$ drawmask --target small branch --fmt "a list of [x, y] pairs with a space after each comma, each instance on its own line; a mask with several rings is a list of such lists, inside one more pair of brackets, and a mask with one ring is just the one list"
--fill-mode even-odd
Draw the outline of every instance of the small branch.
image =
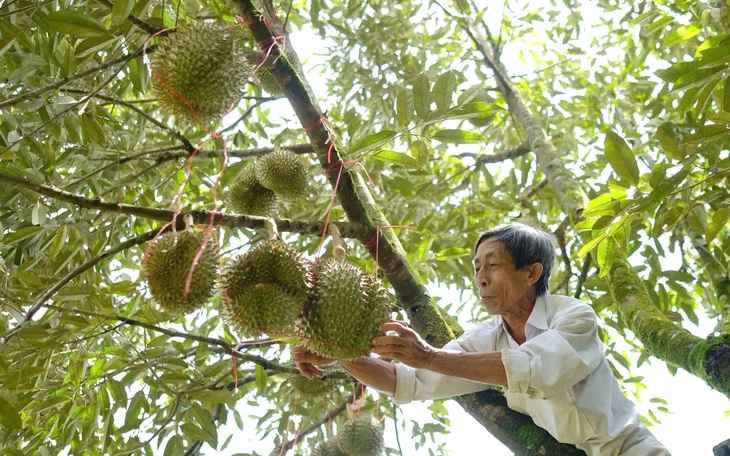
[[[162, 29], [157, 28], [130, 14], [127, 18], [127, 20], [142, 30], [152, 35], [161, 31]], [[111, 9], [113, 8], [113, 4], [108, 0], [97, 0], [97, 2], [102, 4], [107, 7]]]
[[526, 145], [521, 145], [517, 147], [501, 153], [491, 155], [470, 153], [462, 153], [455, 156], [462, 158], [467, 157], [475, 158], [478, 164], [491, 164], [513, 159], [530, 153], [531, 151]]
[[254, 109], [259, 106], [267, 102], [277, 100], [280, 98], [272, 97], [268, 97], [266, 98], [260, 99], [247, 108], [245, 112], [232, 124], [222, 130], [220, 133], [223, 134], [235, 129], [238, 125], [250, 115], [252, 114]]
[[[12, 175], [0, 170], [0, 182], [6, 183], [19, 187], [25, 188], [48, 197], [73, 204], [79, 207], [126, 214], [162, 221], [171, 221], [177, 215], [181, 221], [185, 214], [190, 214], [196, 224], [209, 224], [212, 217], [216, 226], [224, 226], [235, 228], [263, 229], [266, 218], [262, 217], [205, 211], [192, 211], [185, 213], [119, 203], [104, 202], [99, 198], [91, 199], [62, 190], [55, 187], [32, 181], [24, 177]], [[305, 221], [289, 219], [275, 219], [276, 224], [280, 231], [293, 232], [304, 234], [320, 235], [324, 230], [325, 223], [317, 221]], [[344, 237], [361, 239], [373, 236], [373, 232], [362, 224], [351, 222], [331, 222], [337, 225]]]
[[[567, 251], [565, 236], [565, 232], [570, 223], [570, 219], [566, 216], [554, 233], [560, 248], [562, 258], [566, 268], [564, 280], [558, 288], [559, 289], [564, 287], [567, 295], [570, 280], [573, 275], [570, 256]], [[541, 182], [543, 183], [547, 183], [547, 179]]]
[[[71, 82], [85, 77], [114, 66], [118, 64], [125, 63], [142, 55], [143, 48], [139, 48], [138, 50], [132, 53], [104, 63], [95, 67], [85, 70], [76, 74], [64, 77], [51, 84], [31, 92], [26, 93], [0, 102], [0, 108], [7, 108], [28, 100], [35, 99], [46, 93], [59, 88]], [[148, 46], [146, 51], [149, 55], [153, 50], [154, 46]]]
[[[299, 431], [294, 439], [288, 441], [281, 446], [274, 449], [270, 454], [270, 456], [279, 456], [285, 454], [285, 452], [294, 447], [301, 439], [303, 437], [314, 432], [322, 426], [341, 414], [346, 410], [348, 404], [352, 403], [352, 398], [348, 398], [331, 411], [322, 415], [320, 418], [312, 423], [304, 429]], [[356, 388], [356, 399], [362, 396], [363, 388]]]
[[576, 288], [576, 291], [574, 296], [577, 300], [580, 298], [582, 291], [582, 287], [586, 280], [590, 269], [592, 258], [590, 253], [587, 253], [585, 256]]
[[[156, 119], [146, 112], [133, 104], [115, 97], [100, 94], [96, 93], [93, 97], [115, 104], [120, 105], [132, 110], [161, 129], [177, 139], [184, 145], [187, 151], [191, 153], [196, 149], [188, 139], [183, 135], [162, 122]], [[88, 95], [91, 94], [87, 91], [78, 89], [62, 89], [64, 92]]]
[[[243, 150], [228, 150], [226, 154], [230, 157], [234, 157], [245, 158], [263, 156], [273, 151], [275, 147], [264, 147], [262, 148], [255, 148]], [[280, 147], [291, 150], [298, 154], [307, 154], [315, 152], [313, 146], [310, 144], [296, 144], [298, 145], [286, 146], [280, 146]], [[206, 157], [215, 158], [224, 156], [224, 150], [198, 150], [195, 157]], [[187, 157], [189, 154], [179, 151], [177, 152], [165, 154], [165, 159], [174, 159]]]

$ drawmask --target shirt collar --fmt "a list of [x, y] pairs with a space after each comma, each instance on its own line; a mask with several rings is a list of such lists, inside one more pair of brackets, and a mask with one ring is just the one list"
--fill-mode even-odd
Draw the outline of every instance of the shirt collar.
[[544, 296], [538, 296], [535, 303], [534, 307], [527, 321], [527, 325], [531, 325], [537, 329], [544, 330], [548, 330], [547, 317], [547, 312], [546, 301]]

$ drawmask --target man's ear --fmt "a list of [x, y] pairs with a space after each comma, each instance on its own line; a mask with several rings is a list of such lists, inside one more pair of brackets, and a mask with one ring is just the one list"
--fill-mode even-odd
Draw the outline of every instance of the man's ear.
[[540, 263], [534, 263], [526, 267], [528, 272], [527, 279], [529, 285], [533, 285], [539, 280], [542, 275], [543, 271], [543, 265]]

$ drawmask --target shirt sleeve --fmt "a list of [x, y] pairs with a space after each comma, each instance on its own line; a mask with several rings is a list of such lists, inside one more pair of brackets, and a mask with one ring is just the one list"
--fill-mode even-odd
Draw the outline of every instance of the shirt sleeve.
[[[394, 402], [404, 404], [416, 400], [430, 400], [451, 397], [477, 392], [490, 388], [490, 384], [450, 376], [423, 369], [417, 369], [400, 364], [395, 364], [396, 374], [396, 388], [394, 396]], [[465, 348], [457, 341], [451, 341], [442, 348], [446, 350], [466, 352]]]
[[548, 330], [530, 339], [516, 349], [501, 349], [502, 358], [508, 381], [507, 390], [512, 393], [525, 394], [532, 398], [547, 398], [567, 390], [588, 376], [597, 368], [604, 356], [602, 346], [598, 337], [596, 315], [589, 306], [580, 306], [562, 314], [558, 314]]

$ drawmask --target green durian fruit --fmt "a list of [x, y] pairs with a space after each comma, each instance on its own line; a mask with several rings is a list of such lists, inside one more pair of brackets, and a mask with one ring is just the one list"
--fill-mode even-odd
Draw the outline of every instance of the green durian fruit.
[[275, 78], [269, 69], [261, 67], [256, 73], [257, 83], [261, 88], [272, 96], [280, 98], [285, 97], [284, 91], [279, 85]]
[[184, 230], [175, 232], [168, 232], [159, 237], [151, 247], [148, 255], [142, 265], [152, 295], [162, 308], [175, 314], [182, 314], [192, 312], [203, 305], [212, 296], [217, 276], [217, 256], [214, 243], [210, 239], [193, 272], [189, 293], [185, 295], [185, 286], [190, 269], [194, 259], [200, 249], [204, 239], [204, 233], [190, 230]]
[[316, 398], [323, 397], [335, 392], [338, 388], [338, 382], [336, 381], [318, 377], [308, 378], [302, 375], [294, 374], [289, 377], [288, 381], [296, 393], [297, 396], [303, 398]]
[[362, 414], [352, 420], [347, 422], [339, 429], [337, 441], [341, 450], [349, 456], [375, 456], [382, 455], [384, 450], [384, 441], [383, 428], [380, 422], [371, 415], [367, 414]]
[[307, 194], [308, 176], [306, 165], [302, 159], [294, 152], [288, 149], [282, 148], [275, 148], [273, 152], [267, 154], [257, 159], [255, 165], [255, 169], [256, 177], [263, 186], [273, 191], [281, 198], [285, 200], [292, 201], [304, 198]]
[[201, 124], [205, 125], [217, 120], [231, 109], [244, 93], [250, 68], [244, 55], [243, 40], [238, 28], [229, 28], [213, 24], [200, 23], [189, 25], [163, 38], [151, 56], [151, 66], [153, 71], [152, 86], [162, 108], [170, 114], [192, 125]]
[[329, 440], [321, 443], [317, 446], [311, 454], [311, 456], [349, 456], [341, 450], [338, 444], [337, 440]]
[[227, 310], [223, 315], [232, 327], [246, 336], [255, 337], [264, 332], [272, 335], [293, 332], [306, 302], [311, 285], [309, 275], [310, 262], [297, 250], [278, 240], [272, 240], [256, 245], [244, 254], [233, 260], [224, 273], [224, 287], [226, 294]]
[[329, 258], [321, 262], [314, 273], [314, 284], [306, 309], [303, 322], [304, 343], [311, 351], [321, 356], [344, 360], [354, 361], [370, 352], [373, 338], [379, 335], [379, 326], [391, 318], [391, 301], [387, 293], [380, 283], [356, 266], [344, 260]]
[[228, 205], [235, 213], [265, 217], [272, 217], [276, 214], [278, 198], [276, 194], [271, 190], [263, 186], [256, 177], [254, 166], [247, 166], [242, 171], [229, 188], [225, 198]]

